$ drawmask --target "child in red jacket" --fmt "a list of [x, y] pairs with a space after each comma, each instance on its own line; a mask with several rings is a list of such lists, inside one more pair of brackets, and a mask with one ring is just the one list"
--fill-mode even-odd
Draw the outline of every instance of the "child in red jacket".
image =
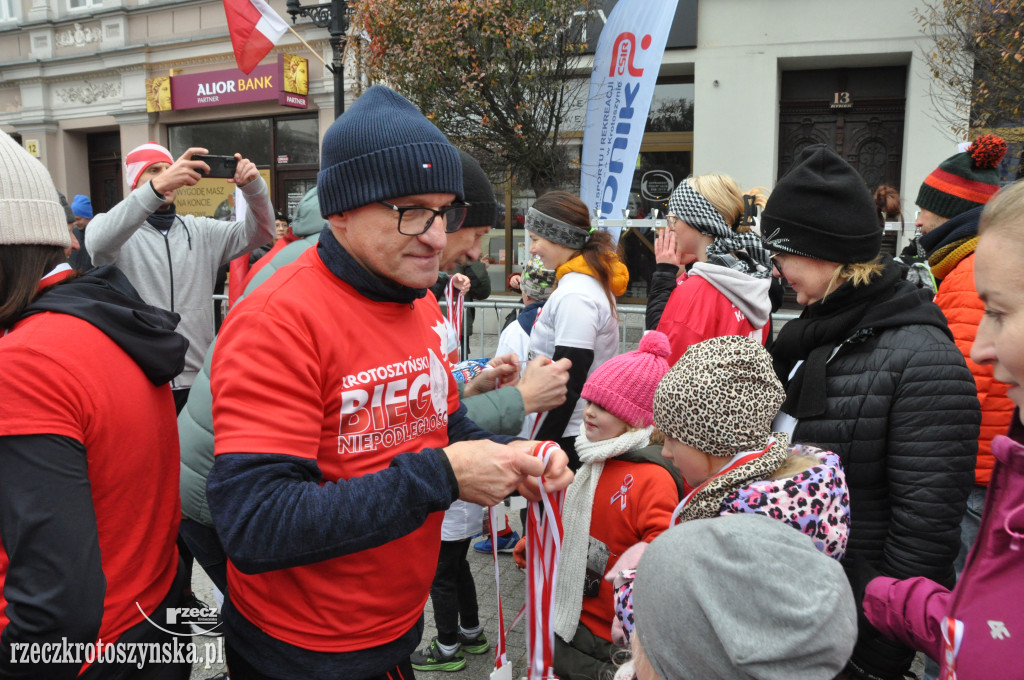
[[679, 488], [655, 449], [647, 462], [639, 452], [649, 446], [653, 427], [652, 405], [655, 388], [669, 367], [665, 358], [671, 350], [666, 335], [655, 331], [642, 337], [638, 350], [614, 357], [598, 368], [586, 381], [580, 396], [586, 400], [580, 432], [575, 443], [582, 464], [566, 494], [563, 512], [564, 537], [559, 561], [554, 610], [555, 647], [554, 670], [563, 679], [603, 677], [613, 671], [611, 625], [614, 615], [611, 584], [602, 578], [623, 551], [639, 541], [650, 541], [668, 527], [669, 518], [679, 498]]

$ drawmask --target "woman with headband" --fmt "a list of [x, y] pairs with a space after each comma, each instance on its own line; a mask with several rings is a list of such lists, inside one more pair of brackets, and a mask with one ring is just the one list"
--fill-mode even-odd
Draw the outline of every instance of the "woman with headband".
[[[761, 193], [744, 195], [735, 181], [725, 175], [709, 174], [690, 178], [680, 184], [670, 196], [667, 216], [669, 224], [656, 238], [655, 251], [658, 264], [653, 278], [647, 312], [647, 327], [666, 333], [671, 343], [670, 363], [676, 362], [690, 345], [715, 337], [730, 335], [748, 336], [764, 344], [769, 336], [771, 269], [769, 257], [756, 233], [750, 231], [756, 206], [765, 204]], [[668, 293], [667, 303], [658, 293], [658, 289]], [[681, 271], [681, 266], [692, 264], [688, 271]], [[659, 279], [666, 283], [659, 287]]]
[[538, 317], [531, 335], [530, 358], [539, 354], [555, 360], [565, 357], [572, 361], [566, 402], [542, 417], [532, 439], [556, 441], [569, 456], [571, 468], [575, 471], [580, 465], [573, 443], [581, 428], [583, 405], [579, 395], [588, 376], [599, 366], [618, 353], [618, 326], [615, 298], [625, 292], [628, 282], [628, 270], [616, 255], [610, 234], [591, 227], [588, 209], [580, 199], [566, 192], [552, 191], [541, 196], [528, 211], [525, 226], [530, 235], [530, 253], [541, 258], [545, 268], [555, 270], [556, 287]]

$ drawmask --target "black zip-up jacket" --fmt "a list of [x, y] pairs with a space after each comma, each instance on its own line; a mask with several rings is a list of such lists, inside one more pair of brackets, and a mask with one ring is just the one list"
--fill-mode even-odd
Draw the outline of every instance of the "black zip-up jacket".
[[[851, 532], [844, 565], [849, 571], [860, 556], [884, 575], [902, 579], [921, 575], [951, 587], [954, 581], [953, 561], [959, 551], [960, 523], [973, 479], [980, 415], [974, 380], [950, 334], [945, 318], [926, 292], [900, 280], [891, 295], [873, 305], [851, 337], [840, 343], [826, 368], [826, 407], [823, 415], [799, 420], [792, 441], [816, 445], [841, 455], [851, 496]], [[901, 678], [915, 652], [885, 638], [869, 626], [862, 627], [851, 663], [862, 677]]]

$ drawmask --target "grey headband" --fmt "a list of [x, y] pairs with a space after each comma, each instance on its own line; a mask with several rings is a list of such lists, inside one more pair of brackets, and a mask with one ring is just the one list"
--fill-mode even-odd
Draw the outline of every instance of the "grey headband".
[[589, 236], [589, 232], [577, 226], [574, 226], [551, 217], [532, 207], [527, 212], [525, 223], [526, 230], [552, 242], [570, 248], [575, 251], [582, 250]]

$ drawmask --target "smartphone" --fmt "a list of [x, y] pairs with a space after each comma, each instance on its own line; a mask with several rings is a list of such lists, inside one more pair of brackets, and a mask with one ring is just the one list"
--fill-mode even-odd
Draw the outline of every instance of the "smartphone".
[[217, 178], [234, 178], [237, 166], [237, 159], [232, 156], [193, 154], [191, 159], [205, 162], [210, 168], [210, 172], [206, 173], [201, 169], [197, 170], [206, 177]]

